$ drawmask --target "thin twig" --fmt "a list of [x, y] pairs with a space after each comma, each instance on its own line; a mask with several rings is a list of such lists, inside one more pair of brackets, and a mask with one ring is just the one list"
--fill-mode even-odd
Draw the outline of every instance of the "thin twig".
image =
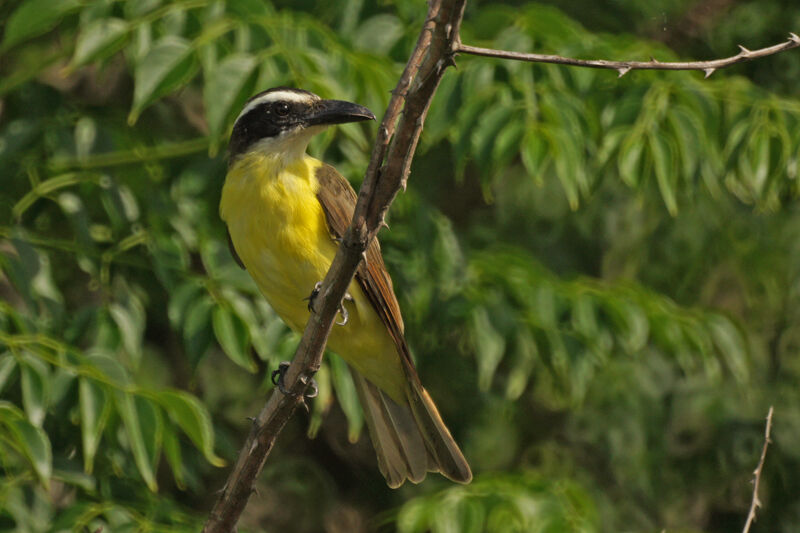
[[351, 223], [342, 240], [331, 267], [322, 283], [315, 305], [293, 360], [284, 378], [288, 395], [275, 390], [255, 420], [248, 437], [203, 529], [204, 533], [229, 533], [235, 530], [236, 524], [252, 492], [257, 477], [279, 433], [298, 405], [302, 404], [305, 390], [320, 365], [326, 342], [339, 306], [367, 247], [382, 226], [385, 213], [398, 191], [402, 189], [429, 106], [446, 67], [450, 65], [453, 47], [456, 42], [466, 0], [429, 0], [427, 17], [415, 48], [394, 91], [379, 129], [377, 138]]
[[759, 462], [756, 469], [754, 470], [753, 489], [753, 496], [746, 523], [742, 533], [749, 533], [751, 525], [756, 520], [756, 510], [762, 505], [758, 495], [759, 486], [768, 446], [770, 442], [770, 433], [772, 424], [773, 408], [774, 407], [770, 406], [766, 419], [765, 438]]
[[542, 63], [550, 63], [583, 67], [616, 70], [620, 78], [632, 70], [696, 70], [703, 71], [707, 79], [715, 70], [736, 64], [771, 55], [787, 50], [800, 47], [800, 36], [791, 32], [787, 41], [768, 47], [755, 50], [750, 50], [739, 44], [739, 54], [725, 58], [707, 61], [679, 62], [661, 62], [653, 58], [649, 61], [620, 61], [575, 59], [556, 55], [525, 53], [477, 47], [459, 43], [455, 48], [455, 52], [497, 58]]

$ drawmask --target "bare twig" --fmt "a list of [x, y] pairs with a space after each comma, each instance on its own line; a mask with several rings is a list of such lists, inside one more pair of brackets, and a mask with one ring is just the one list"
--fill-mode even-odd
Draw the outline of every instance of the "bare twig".
[[458, 34], [466, 0], [429, 0], [427, 18], [416, 45], [390, 101], [380, 126], [372, 155], [360, 193], [351, 225], [345, 234], [315, 302], [316, 313], [312, 313], [292, 362], [284, 378], [288, 395], [275, 390], [255, 420], [242, 451], [204, 526], [204, 533], [228, 533], [233, 531], [253, 489], [256, 479], [279, 433], [298, 405], [303, 404], [303, 395], [312, 377], [319, 368], [329, 333], [339, 305], [370, 242], [382, 226], [384, 214], [399, 190], [404, 187], [409, 168], [430, 102], [447, 66], [452, 65], [452, 53]]
[[653, 58], [649, 61], [620, 61], [575, 59], [556, 55], [525, 53], [477, 47], [458, 43], [455, 52], [482, 56], [532, 62], [558, 64], [594, 68], [616, 70], [620, 78], [632, 70], [700, 70], [704, 72], [707, 79], [715, 70], [725, 67], [778, 53], [787, 50], [800, 47], [800, 36], [791, 32], [787, 41], [768, 47], [756, 50], [750, 50], [739, 44], [739, 54], [726, 58], [707, 61], [679, 62], [660, 62]]
[[765, 438], [759, 462], [754, 472], [753, 487], [753, 496], [746, 523], [742, 533], [749, 533], [751, 525], [756, 520], [756, 510], [762, 505], [758, 495], [760, 480], [764, 464], [768, 446], [770, 442], [770, 433], [772, 424], [773, 408], [771, 405], [766, 418]]

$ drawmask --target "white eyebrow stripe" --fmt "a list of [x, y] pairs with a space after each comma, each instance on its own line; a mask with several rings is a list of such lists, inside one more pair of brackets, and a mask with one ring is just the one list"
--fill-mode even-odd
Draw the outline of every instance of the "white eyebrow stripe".
[[256, 107], [263, 104], [278, 101], [289, 101], [301, 103], [311, 103], [316, 100], [314, 97], [308, 94], [300, 93], [293, 91], [274, 91], [263, 95], [249, 102], [243, 109], [237, 117], [235, 122]]

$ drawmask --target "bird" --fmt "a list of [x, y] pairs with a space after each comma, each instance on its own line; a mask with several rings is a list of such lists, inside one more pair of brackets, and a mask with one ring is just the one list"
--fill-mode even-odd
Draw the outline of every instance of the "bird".
[[[233, 126], [229, 142], [227, 171], [220, 200], [220, 216], [226, 225], [231, 252], [236, 262], [250, 274], [260, 291], [280, 318], [292, 329], [301, 333], [309, 317], [308, 297], [327, 272], [354, 212], [357, 196], [350, 184], [335, 168], [305, 153], [311, 138], [335, 124], [375, 120], [375, 115], [362, 105], [340, 100], [324, 99], [311, 92], [291, 87], [276, 87], [258, 93], [246, 101]], [[438, 472], [455, 482], [468, 483], [472, 478], [470, 467], [421, 382], [404, 335], [404, 326], [399, 305], [376, 238], [371, 242], [340, 307], [342, 318], [330, 333], [328, 347], [348, 363], [364, 414], [367, 428], [377, 456], [379, 468], [390, 488], [397, 488], [407, 480], [419, 484], [429, 472]]]

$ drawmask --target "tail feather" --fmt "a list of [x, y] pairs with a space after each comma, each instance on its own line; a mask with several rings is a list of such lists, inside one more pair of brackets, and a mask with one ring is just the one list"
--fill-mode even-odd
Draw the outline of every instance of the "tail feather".
[[410, 408], [418, 425], [418, 430], [426, 440], [428, 451], [432, 458], [438, 472], [455, 482], [468, 483], [472, 480], [471, 470], [461, 451], [445, 425], [431, 397], [418, 381], [412, 381], [412, 389], [408, 395]]
[[472, 476], [469, 466], [443, 422], [431, 398], [420, 384], [411, 385], [407, 393], [408, 403], [401, 405], [394, 401], [391, 397], [358, 373], [352, 372], [364, 412], [371, 439], [377, 455], [380, 470], [391, 488], [397, 488], [407, 479], [414, 483], [421, 482], [428, 471], [440, 472], [451, 480], [463, 483], [469, 482]]
[[416, 427], [410, 410], [399, 405], [377, 387], [357, 373], [353, 372], [354, 379], [364, 412], [370, 435], [378, 457], [380, 469], [392, 489], [400, 486], [406, 478], [419, 483], [426, 475], [428, 463], [428, 456], [424, 441]]

